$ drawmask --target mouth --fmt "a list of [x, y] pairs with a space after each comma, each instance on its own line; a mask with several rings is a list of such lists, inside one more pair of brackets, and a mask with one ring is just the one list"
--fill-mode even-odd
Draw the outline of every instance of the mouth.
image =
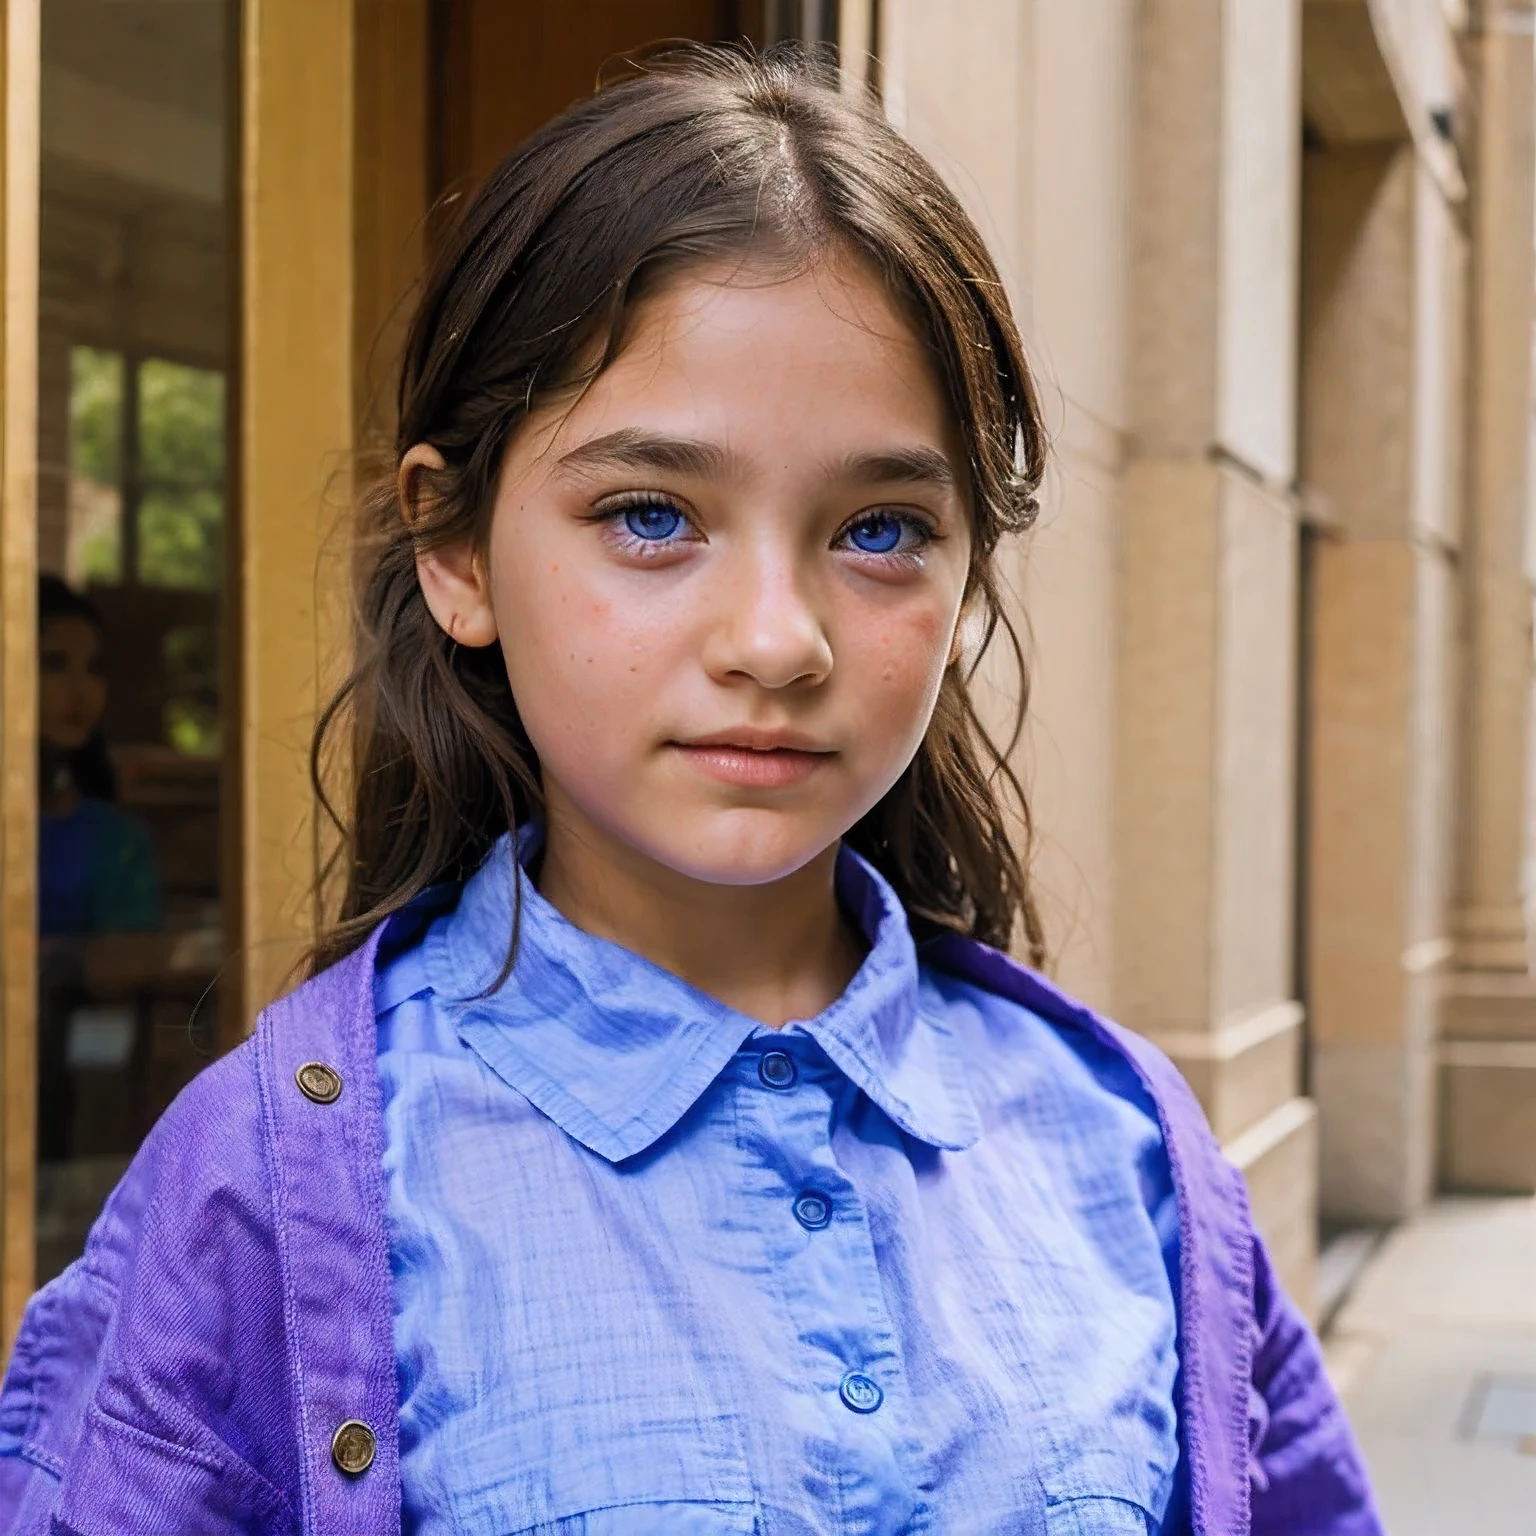
[[801, 783], [831, 762], [837, 753], [796, 732], [742, 729], [670, 743], [671, 748], [697, 770], [718, 781], [749, 788], [782, 788]]

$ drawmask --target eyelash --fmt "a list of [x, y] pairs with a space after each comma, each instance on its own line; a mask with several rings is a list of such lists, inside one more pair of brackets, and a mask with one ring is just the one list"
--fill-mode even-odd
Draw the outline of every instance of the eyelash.
[[622, 552], [641, 559], [653, 559], [675, 548], [680, 543], [697, 541], [686, 539], [645, 539], [635, 534], [625, 526], [625, 518], [630, 513], [652, 509], [676, 513], [684, 526], [694, 527], [691, 516], [675, 498], [660, 493], [637, 491], [623, 493], [607, 500], [597, 509], [594, 519], [602, 528], [604, 536]]
[[[649, 509], [675, 513], [682, 525], [698, 530], [691, 516], [678, 499], [660, 492], [632, 491], [607, 500], [596, 510], [593, 520], [602, 526], [604, 536], [624, 553], [642, 560], [655, 559], [683, 543], [700, 542], [695, 539], [665, 537], [650, 539], [634, 534], [624, 523], [628, 514]], [[914, 535], [918, 543], [911, 549], [863, 550], [843, 544], [848, 553], [888, 571], [893, 565], [906, 569], [920, 568], [927, 548], [942, 536], [929, 520], [913, 512], [897, 508], [875, 508], [862, 511], [842, 527], [832, 542], [835, 548], [858, 527], [885, 520], [896, 522], [906, 534]]]

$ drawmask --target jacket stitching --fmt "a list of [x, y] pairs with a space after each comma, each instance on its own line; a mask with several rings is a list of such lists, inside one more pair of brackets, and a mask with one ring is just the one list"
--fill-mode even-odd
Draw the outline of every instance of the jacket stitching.
[[[151, 1410], [170, 1428], [193, 1440], [206, 1436], [219, 1442], [222, 1454], [233, 1456], [212, 1429], [174, 1398], [162, 1392], [141, 1376], [134, 1384]], [[96, 1415], [128, 1432], [144, 1437], [148, 1442], [182, 1452], [192, 1459], [206, 1454], [134, 1425], [112, 1413], [99, 1403], [100, 1383], [99, 1379], [85, 1413], [86, 1421]], [[145, 1233], [162, 1217], [166, 1201], [172, 1192], [168, 1179], [154, 1192], [145, 1207], [141, 1227]], [[108, 1339], [121, 1318], [116, 1305], [122, 1294], [121, 1284], [109, 1285], [114, 1304], [100, 1344], [101, 1358], [105, 1358]], [[257, 1482], [265, 1482], [256, 1471], [235, 1457]], [[162, 1121], [151, 1134], [160, 1133], [163, 1142]], [[136, 1261], [140, 1245], [136, 1243], [133, 1256]]]
[[[387, 1201], [384, 1183], [384, 1133], [382, 1097], [377, 1068], [377, 1043], [372, 1005], [372, 985], [367, 986], [364, 1006], [349, 1015], [353, 1039], [346, 1042], [353, 1056], [350, 1065], [359, 1093], [356, 1121], [361, 1137], [366, 1138], [366, 1157], [362, 1159], [360, 1175], [369, 1218], [364, 1226], [369, 1263], [376, 1274], [390, 1275], [387, 1235]], [[383, 1400], [388, 1405], [377, 1426], [376, 1440], [381, 1460], [399, 1485], [397, 1373], [392, 1331], [388, 1339], [386, 1360], [381, 1363], [377, 1349], [366, 1367], [367, 1396]], [[361, 951], [370, 982], [376, 967], [375, 957], [380, 933]]]
[[307, 1525], [306, 1513], [314, 1508], [313, 1481], [309, 1461], [310, 1414], [301, 1355], [287, 1223], [287, 1190], [278, 1146], [279, 1134], [267, 1070], [270, 1062], [274, 1006], [258, 1017], [256, 1033], [258, 1056], [255, 1075], [260, 1099], [269, 1173], [271, 1178], [274, 1230], [282, 1289], [291, 1378], [298, 1420], [298, 1454], [301, 1524]]
[[215, 1476], [221, 1475], [225, 1471], [226, 1461], [218, 1455], [181, 1444], [131, 1423], [94, 1402], [88, 1412], [88, 1418], [101, 1420], [111, 1429], [180, 1460], [185, 1461]]
[[[283, 1493], [220, 1440], [217, 1452], [201, 1451], [168, 1439], [122, 1419], [100, 1405], [92, 1404], [89, 1417], [100, 1421], [108, 1428], [146, 1446], [197, 1467], [215, 1477], [222, 1478], [234, 1471], [249, 1485], [257, 1500], [256, 1514], [274, 1511], [292, 1512], [289, 1501]], [[217, 1441], [211, 1430], [208, 1434]]]

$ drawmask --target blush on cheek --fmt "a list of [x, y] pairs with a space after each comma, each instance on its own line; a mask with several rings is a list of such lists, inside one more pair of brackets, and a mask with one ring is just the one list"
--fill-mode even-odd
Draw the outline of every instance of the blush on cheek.
[[889, 623], [876, 633], [872, 659], [878, 658], [882, 682], [896, 686], [920, 686], [937, 670], [942, 670], [948, 655], [943, 616], [925, 606], [903, 615], [899, 623]]

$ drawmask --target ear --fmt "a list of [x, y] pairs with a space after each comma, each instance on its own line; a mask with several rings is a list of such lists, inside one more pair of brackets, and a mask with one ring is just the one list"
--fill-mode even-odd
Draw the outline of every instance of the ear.
[[961, 660], [964, 654], [969, 629], [975, 606], [973, 599], [968, 597], [962, 604], [956, 619], [946, 664], [947, 667], [953, 667]]
[[[458, 644], [473, 648], [489, 646], [497, 639], [497, 628], [492, 605], [488, 572], [480, 553], [469, 539], [417, 549], [415, 561], [418, 578], [428, 608], [439, 627]], [[417, 443], [404, 455], [399, 472], [398, 487], [402, 515], [409, 529], [419, 525], [430, 508], [430, 494], [423, 471], [441, 471], [447, 467], [441, 454], [431, 444]]]

